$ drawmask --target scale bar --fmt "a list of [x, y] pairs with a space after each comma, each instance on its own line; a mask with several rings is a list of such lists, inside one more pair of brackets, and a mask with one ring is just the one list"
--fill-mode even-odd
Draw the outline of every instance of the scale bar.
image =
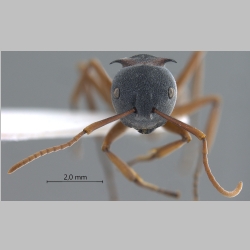
[[62, 183], [67, 182], [97, 182], [101, 183], [99, 182], [103, 183], [103, 179], [102, 181], [48, 181], [47, 179], [46, 183], [52, 182], [56, 183], [57, 182], [62, 182], [60, 183], [64, 182]]

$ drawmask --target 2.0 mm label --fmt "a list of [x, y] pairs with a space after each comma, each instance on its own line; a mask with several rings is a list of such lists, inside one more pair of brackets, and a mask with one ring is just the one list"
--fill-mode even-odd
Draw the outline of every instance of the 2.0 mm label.
[[82, 180], [87, 180], [87, 176], [77, 176], [79, 175], [74, 176], [73, 174], [64, 174], [64, 180], [66, 181], [77, 180], [75, 181], [79, 180], [77, 181]]

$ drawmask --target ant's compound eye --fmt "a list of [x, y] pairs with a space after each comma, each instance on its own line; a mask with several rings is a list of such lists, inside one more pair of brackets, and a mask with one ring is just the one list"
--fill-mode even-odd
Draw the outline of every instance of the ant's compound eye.
[[168, 91], [168, 95], [170, 99], [174, 96], [174, 88], [170, 87], [169, 87]]
[[114, 93], [114, 98], [118, 99], [120, 95], [120, 91], [119, 88], [117, 88], [115, 89], [113, 95]]

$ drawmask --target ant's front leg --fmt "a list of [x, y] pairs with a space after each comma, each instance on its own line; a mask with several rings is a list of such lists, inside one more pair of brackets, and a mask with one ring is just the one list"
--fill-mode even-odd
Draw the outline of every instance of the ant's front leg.
[[120, 122], [118, 122], [109, 132], [107, 136], [106, 136], [102, 146], [102, 150], [106, 153], [109, 158], [113, 163], [129, 181], [131, 181], [140, 186], [151, 190], [174, 198], [178, 198], [179, 197], [179, 193], [177, 192], [169, 191], [161, 188], [155, 185], [145, 181], [138, 175], [136, 171], [129, 166], [113, 153], [110, 150], [110, 146], [112, 142], [113, 142], [120, 136], [124, 133], [127, 128], [127, 127]]

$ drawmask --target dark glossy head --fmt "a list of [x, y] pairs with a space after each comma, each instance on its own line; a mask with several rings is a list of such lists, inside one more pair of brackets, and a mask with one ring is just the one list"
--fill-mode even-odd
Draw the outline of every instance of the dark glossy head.
[[111, 90], [112, 101], [114, 108], [117, 113], [122, 113], [135, 107], [136, 113], [131, 114], [121, 119], [121, 122], [125, 125], [133, 128], [144, 134], [150, 133], [155, 129], [165, 124], [166, 120], [155, 113], [153, 113], [153, 108], [155, 108], [166, 114], [170, 115], [174, 108], [176, 102], [177, 94], [176, 82], [173, 76], [165, 66], [166, 62], [171, 61], [175, 62], [174, 60], [170, 59], [156, 57], [144, 54], [117, 60], [111, 63], [117, 62], [122, 63], [123, 67], [114, 78]]

